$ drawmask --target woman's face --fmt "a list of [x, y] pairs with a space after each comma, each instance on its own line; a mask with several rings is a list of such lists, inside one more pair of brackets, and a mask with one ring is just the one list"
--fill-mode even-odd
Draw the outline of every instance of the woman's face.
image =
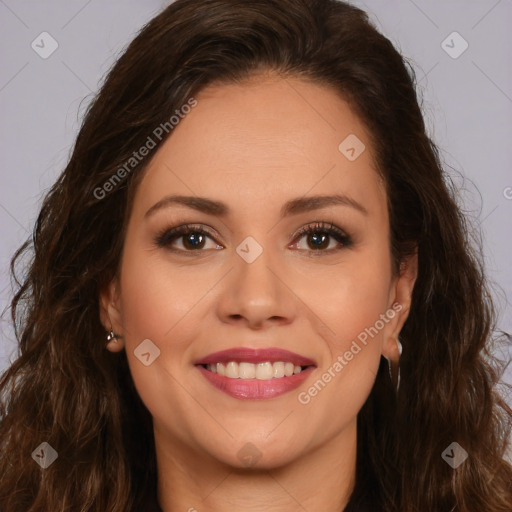
[[[208, 456], [233, 466], [278, 467], [338, 439], [354, 440], [356, 416], [371, 391], [381, 356], [397, 359], [396, 338], [407, 314], [413, 280], [410, 274], [393, 277], [385, 187], [375, 169], [367, 130], [345, 102], [329, 88], [298, 80], [267, 77], [242, 85], [211, 86], [196, 96], [197, 104], [175, 127], [171, 136], [156, 152], [136, 192], [126, 235], [119, 279], [102, 297], [102, 304], [123, 340], [135, 386], [153, 417], [157, 444], [187, 455]], [[176, 236], [165, 232], [186, 223], [194, 226]], [[188, 205], [167, 199], [172, 196], [189, 196]], [[299, 374], [288, 375], [290, 367], [307, 367]], [[310, 234], [299, 234], [302, 228], [312, 227]]]

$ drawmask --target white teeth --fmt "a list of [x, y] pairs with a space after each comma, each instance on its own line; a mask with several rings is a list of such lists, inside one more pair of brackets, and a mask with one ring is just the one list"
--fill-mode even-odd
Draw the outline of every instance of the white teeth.
[[285, 377], [286, 376], [288, 377], [292, 375], [294, 370], [294, 365], [292, 364], [294, 363], [286, 362], [284, 366]]
[[235, 362], [228, 362], [226, 369], [225, 376], [231, 378], [239, 378], [239, 365]]
[[246, 362], [239, 363], [231, 361], [226, 364], [221, 363], [211, 364], [207, 364], [207, 369], [212, 372], [230, 378], [268, 380], [275, 378], [289, 377], [302, 371], [301, 366], [296, 366], [290, 362], [264, 362], [255, 364]]
[[246, 379], [251, 379], [255, 378], [257, 373], [254, 364], [244, 362], [240, 362], [242, 363], [239, 363], [239, 378]]
[[271, 362], [266, 362], [264, 363], [258, 363], [256, 367], [256, 378], [259, 380], [269, 380], [273, 378], [273, 366]]
[[273, 365], [274, 374], [274, 378], [279, 378], [284, 377], [285, 374], [284, 369], [284, 362], [275, 362]]

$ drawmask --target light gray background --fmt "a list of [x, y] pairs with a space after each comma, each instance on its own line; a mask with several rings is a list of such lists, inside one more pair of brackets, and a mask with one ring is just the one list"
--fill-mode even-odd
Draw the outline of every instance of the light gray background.
[[[506, 299], [512, 297], [512, 272], [510, 263], [512, 223], [512, 80], [510, 50], [512, 46], [512, 0], [466, 0], [452, 1], [400, 0], [368, 0], [352, 2], [368, 11], [380, 29], [414, 65], [419, 79], [425, 117], [431, 135], [440, 147], [445, 162], [457, 184], [464, 186], [463, 200], [476, 225], [483, 230], [487, 271], [495, 286], [500, 315], [499, 328], [512, 332], [512, 310]], [[0, 246], [0, 306], [3, 310], [12, 296], [7, 266], [12, 254], [31, 232], [43, 195], [64, 168], [79, 127], [83, 111], [97, 89], [99, 81], [138, 29], [169, 2], [152, 0], [52, 0], [38, 1], [0, 0], [0, 39], [2, 51], [0, 65], [0, 138], [2, 150], [0, 154], [0, 223], [2, 231]], [[0, 353], [0, 372], [14, 359], [16, 346], [7, 313], [1, 322]], [[44, 60], [30, 46], [42, 32], [48, 32], [58, 43], [57, 51]], [[454, 31], [458, 32], [470, 46], [457, 58], [451, 58], [441, 44]], [[462, 40], [451, 37], [445, 42], [456, 52], [462, 48]], [[512, 382], [512, 365], [509, 365], [506, 381]], [[502, 351], [500, 356], [510, 361], [512, 354]], [[458, 171], [468, 178], [463, 181]]]

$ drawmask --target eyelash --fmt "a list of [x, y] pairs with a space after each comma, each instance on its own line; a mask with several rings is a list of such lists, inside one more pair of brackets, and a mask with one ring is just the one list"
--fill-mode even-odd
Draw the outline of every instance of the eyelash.
[[[341, 247], [327, 250], [313, 250], [307, 251], [316, 255], [322, 253], [332, 254], [331, 253], [351, 246], [353, 242], [350, 236], [332, 223], [329, 224], [321, 221], [316, 221], [315, 223], [305, 226], [295, 235], [294, 240], [300, 240], [303, 236], [314, 233], [326, 234], [333, 238], [341, 244]], [[191, 254], [199, 252], [204, 252], [200, 249], [196, 250], [188, 250], [169, 248], [170, 243], [181, 236], [192, 233], [196, 233], [207, 236], [214, 239], [212, 234], [201, 226], [196, 224], [187, 224], [169, 229], [165, 228], [154, 237], [154, 243], [161, 248], [166, 248], [173, 252], [186, 253]]]

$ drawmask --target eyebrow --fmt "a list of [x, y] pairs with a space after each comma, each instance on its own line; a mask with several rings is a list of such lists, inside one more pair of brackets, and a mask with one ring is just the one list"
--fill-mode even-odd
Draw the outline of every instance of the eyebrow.
[[[287, 201], [281, 209], [281, 217], [286, 217], [331, 206], [346, 206], [354, 209], [367, 216], [368, 211], [365, 207], [355, 200], [345, 195], [336, 194], [334, 195], [322, 195], [302, 197]], [[195, 196], [169, 195], [160, 200], [148, 209], [144, 216], [146, 219], [160, 210], [176, 204], [185, 206], [192, 209], [208, 214], [224, 217], [228, 216], [230, 212], [229, 208], [225, 203], [207, 198]]]

